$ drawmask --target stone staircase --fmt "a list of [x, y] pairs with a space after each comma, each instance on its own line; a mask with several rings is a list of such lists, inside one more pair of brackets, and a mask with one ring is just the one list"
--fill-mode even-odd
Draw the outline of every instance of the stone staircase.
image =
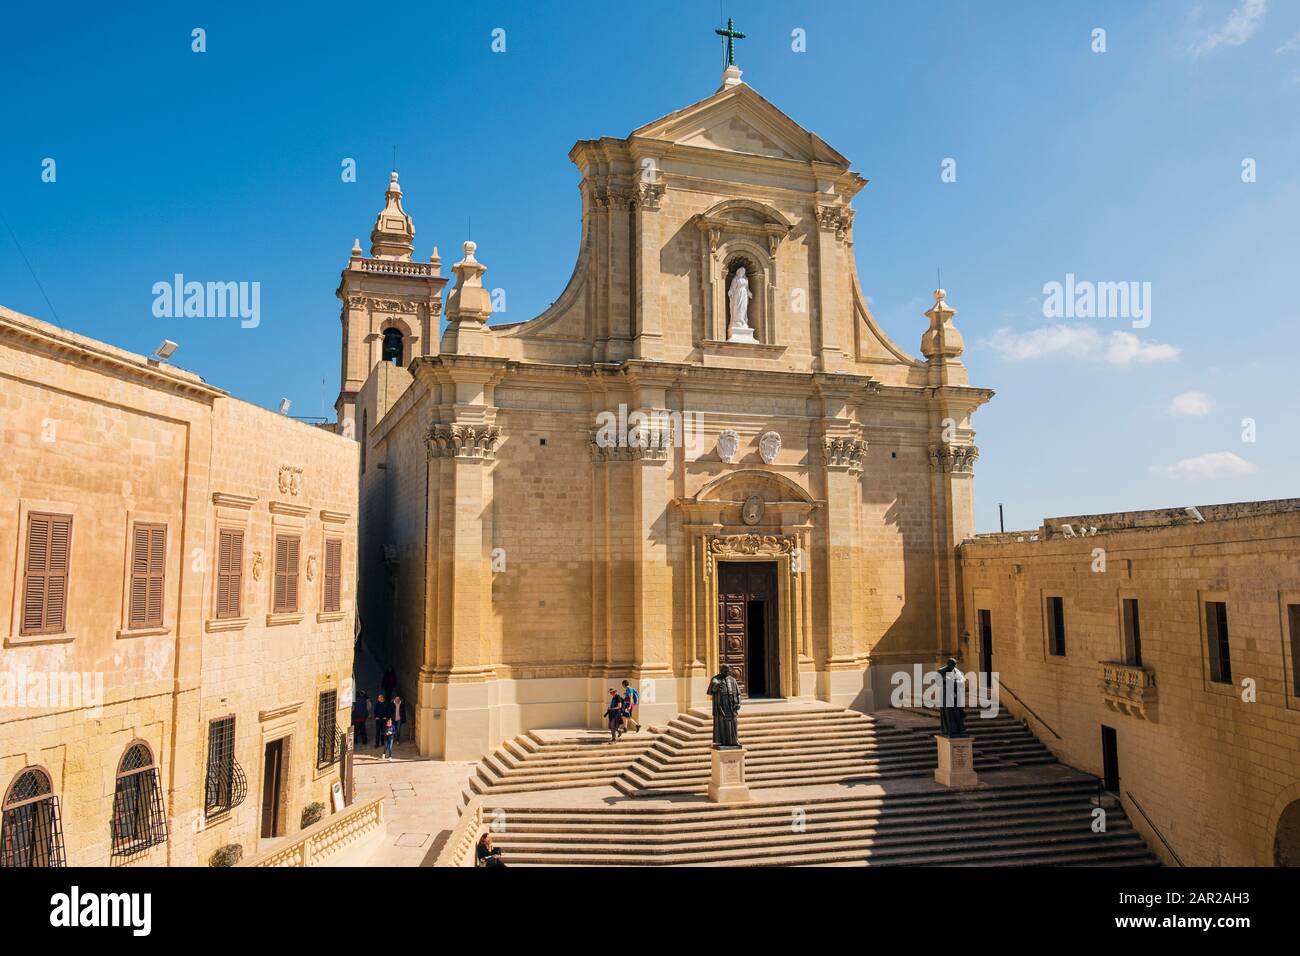
[[825, 791], [799, 798], [731, 806], [692, 801], [619, 800], [615, 805], [580, 808], [512, 806], [503, 811], [493, 837], [510, 866], [692, 865], [713, 866], [848, 865], [1072, 865], [1153, 866], [1159, 864], [1118, 807], [1109, 809], [1105, 833], [1092, 831], [1096, 780], [1058, 767], [1058, 778], [1034, 783], [987, 784], [966, 792], [911, 786], [894, 794], [887, 787], [871, 786], [869, 794], [826, 795]]
[[[924, 711], [868, 715], [816, 701], [748, 701], [740, 718], [739, 733], [746, 750], [746, 779], [751, 789], [828, 784], [906, 777], [930, 777], [937, 764], [933, 735], [938, 722]], [[706, 792], [710, 770], [711, 714], [697, 708], [678, 715], [663, 727], [646, 729], [609, 744], [607, 733], [592, 731], [533, 731], [507, 742], [479, 763], [464, 796], [551, 790], [612, 786], [626, 795], [645, 797]], [[966, 724], [975, 741], [975, 769], [980, 772], [1056, 762], [1050, 752], [1023, 724], [1005, 713], [984, 720], [972, 709]]]
[[[938, 722], [869, 715], [829, 705], [805, 702], [765, 702], [742, 711], [738, 731], [745, 749], [746, 781], [751, 790], [933, 775], [937, 760], [934, 738]], [[704, 793], [707, 789], [711, 763], [712, 720], [710, 713], [695, 709], [676, 716], [612, 783], [625, 795], [651, 797], [675, 793]], [[984, 720], [971, 710], [967, 724], [974, 741], [975, 770], [982, 772], [1056, 762], [1052, 754], [1023, 724], [1004, 713]]]
[[615, 743], [609, 743], [609, 733], [589, 731], [531, 731], [506, 743], [480, 761], [470, 779], [466, 802], [471, 794], [508, 793], [609, 786], [653, 743], [654, 733], [647, 729], [637, 734], [628, 734]]

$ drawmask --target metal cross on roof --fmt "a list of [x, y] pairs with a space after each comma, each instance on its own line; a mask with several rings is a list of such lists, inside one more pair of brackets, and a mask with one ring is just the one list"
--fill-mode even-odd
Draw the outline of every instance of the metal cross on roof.
[[726, 29], [715, 29], [715, 33], [726, 38], [727, 55], [726, 62], [727, 66], [734, 66], [734, 41], [740, 39], [745, 39], [746, 35], [734, 30], [734, 19], [728, 18]]

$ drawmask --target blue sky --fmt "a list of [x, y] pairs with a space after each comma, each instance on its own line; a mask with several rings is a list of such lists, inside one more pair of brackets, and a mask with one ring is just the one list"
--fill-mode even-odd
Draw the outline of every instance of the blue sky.
[[[579, 238], [578, 174], [565, 156], [575, 140], [627, 132], [715, 91], [722, 62], [714, 28], [728, 15], [750, 37], [736, 45], [746, 82], [851, 159], [870, 184], [857, 199], [855, 253], [876, 317], [903, 348], [916, 354], [937, 267], [957, 310], [972, 381], [999, 393], [976, 417], [978, 528], [996, 531], [1000, 501], [1011, 529], [1054, 515], [1295, 495], [1297, 374], [1285, 351], [1295, 348], [1300, 153], [1300, 4], [1263, 0], [1078, 4], [1027, 2], [660, 3], [652, 16], [599, 3], [400, 4], [374, 8], [318, 3], [284, 12], [271, 4], [120, 5], [124, 10], [9, 2], [1, 20], [0, 210], [54, 308], [52, 312], [8, 230], [0, 226], [0, 303], [136, 351], [149, 352], [166, 336], [182, 344], [174, 361], [239, 396], [270, 407], [289, 396], [295, 414], [331, 416], [339, 369], [338, 277], [355, 236], [367, 244], [395, 147], [420, 259], [437, 243], [449, 264], [471, 226], [491, 286], [506, 289], [510, 322], [533, 316], [557, 297], [571, 272]], [[155, 318], [151, 286], [179, 272], [194, 279], [261, 283], [261, 325], [244, 330], [235, 319]], [[1058, 319], [1044, 316], [1044, 286], [1072, 274], [1085, 281], [1151, 283], [1150, 326], [1135, 329], [1128, 318]], [[341, 181], [343, 158], [357, 160], [357, 183]], [[207, 52], [191, 52], [193, 28], [206, 29]], [[506, 53], [491, 52], [492, 30], [506, 30]], [[41, 182], [44, 158], [56, 160], [56, 182]], [[944, 160], [956, 160], [956, 182], [941, 181]], [[793, 30], [805, 31], [806, 52], [792, 50]], [[1105, 52], [1093, 52], [1095, 28], [1105, 29]], [[1255, 441], [1242, 441], [1245, 418], [1255, 421]], [[1246, 159], [1254, 160], [1255, 182], [1242, 182]]]

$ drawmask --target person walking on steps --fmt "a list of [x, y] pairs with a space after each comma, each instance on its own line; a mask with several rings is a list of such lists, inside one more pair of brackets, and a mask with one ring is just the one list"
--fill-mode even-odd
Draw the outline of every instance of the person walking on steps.
[[624, 727], [629, 727], [635, 733], [639, 733], [640, 726], [636, 716], [639, 705], [639, 694], [630, 684], [628, 680], [622, 681], [623, 692], [622, 702], [623, 706]]
[[609, 743], [614, 743], [623, 732], [623, 702], [615, 689], [609, 688], [610, 696], [607, 709], [605, 713], [611, 735]]
[[392, 759], [392, 748], [394, 740], [394, 721], [390, 718], [385, 721], [385, 727], [383, 740], [384, 752], [383, 759], [388, 760]]

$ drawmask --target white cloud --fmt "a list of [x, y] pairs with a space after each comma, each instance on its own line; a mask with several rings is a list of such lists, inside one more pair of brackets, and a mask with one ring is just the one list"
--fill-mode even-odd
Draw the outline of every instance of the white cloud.
[[1020, 332], [1005, 328], [997, 329], [987, 343], [1005, 358], [1018, 361], [1055, 355], [1064, 357], [1103, 361], [1118, 365], [1174, 361], [1180, 356], [1178, 347], [1160, 343], [1142, 341], [1133, 332], [1113, 331], [1104, 337], [1094, 326], [1059, 324]]
[[1175, 396], [1168, 408], [1169, 413], [1174, 415], [1197, 416], [1203, 416], [1208, 414], [1212, 407], [1212, 402], [1206, 393], [1198, 391], [1188, 391]]
[[1108, 341], [1105, 360], [1113, 364], [1128, 364], [1132, 362], [1146, 363], [1174, 361], [1178, 359], [1180, 351], [1177, 347], [1162, 343], [1144, 342], [1132, 332], [1112, 332]]
[[1216, 478], [1242, 476], [1254, 473], [1257, 469], [1256, 465], [1231, 452], [1222, 451], [1203, 454], [1199, 456], [1181, 460], [1170, 466], [1152, 466], [1152, 471], [1174, 478]]
[[1300, 50], [1300, 33], [1297, 33], [1277, 48], [1276, 53], [1281, 54], [1288, 54]]
[[1196, 54], [1206, 53], [1221, 46], [1239, 46], [1250, 40], [1261, 26], [1267, 11], [1267, 0], [1241, 0], [1221, 25], [1204, 36], [1196, 47]]

